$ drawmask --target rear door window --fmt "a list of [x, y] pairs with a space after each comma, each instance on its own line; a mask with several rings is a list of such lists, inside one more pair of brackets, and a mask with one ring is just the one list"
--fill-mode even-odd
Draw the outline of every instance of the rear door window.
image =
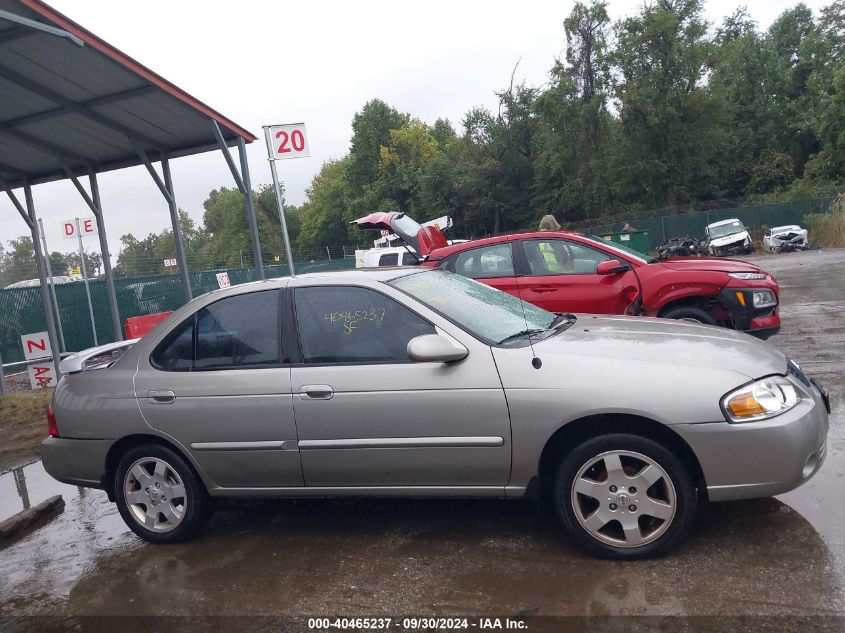
[[190, 371], [193, 366], [193, 336], [194, 316], [192, 316], [173, 329], [155, 349], [150, 358], [152, 366], [165, 371]]
[[280, 325], [279, 296], [277, 291], [263, 291], [229, 297], [210, 305], [197, 313], [195, 369], [228, 368], [278, 364], [280, 360]]
[[279, 291], [271, 290], [231, 296], [213, 303], [203, 308], [175, 328], [155, 349], [149, 359], [153, 366], [164, 371], [183, 371], [244, 368], [279, 365], [281, 356], [281, 335]]
[[510, 243], [502, 243], [489, 246], [476, 248], [461, 252], [455, 258], [455, 272], [466, 277], [478, 279], [515, 276]]

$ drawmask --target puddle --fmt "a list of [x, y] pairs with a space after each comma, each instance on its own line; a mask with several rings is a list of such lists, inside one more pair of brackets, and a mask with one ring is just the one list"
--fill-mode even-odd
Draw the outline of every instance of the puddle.
[[[11, 605], [0, 599], [0, 614], [10, 614], [6, 607], [19, 607], [22, 600], [48, 603], [68, 595], [75, 584], [99, 559], [116, 551], [139, 546], [138, 542], [125, 526], [114, 504], [109, 502], [104, 492], [59, 483], [47, 474], [40, 461], [25, 466], [0, 475], [0, 517], [6, 518], [53, 495], [61, 494], [65, 502], [64, 511], [43, 526], [0, 550], [0, 596], [11, 599]], [[13, 608], [11, 613], [20, 614], [17, 608]]]

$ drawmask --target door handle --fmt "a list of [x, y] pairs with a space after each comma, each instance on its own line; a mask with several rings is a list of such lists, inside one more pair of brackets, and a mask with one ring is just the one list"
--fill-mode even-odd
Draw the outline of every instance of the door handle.
[[558, 288], [555, 286], [537, 286], [530, 288], [533, 292], [538, 293], [546, 293], [553, 292]]
[[333, 397], [333, 389], [327, 385], [305, 385], [300, 388], [299, 395], [301, 399], [309, 399], [328, 400]]
[[175, 401], [176, 397], [174, 392], [170, 390], [158, 390], [154, 391], [148, 391], [147, 397], [149, 402], [156, 404], [171, 404]]

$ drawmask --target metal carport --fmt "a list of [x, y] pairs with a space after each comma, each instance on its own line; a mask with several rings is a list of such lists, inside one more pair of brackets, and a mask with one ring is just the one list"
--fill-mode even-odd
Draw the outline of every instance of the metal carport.
[[[264, 279], [264, 274], [245, 146], [257, 137], [39, 0], [0, 0], [0, 185], [31, 230], [53, 356], [58, 370], [59, 349], [32, 193], [32, 185], [69, 178], [96, 217], [115, 340], [122, 340], [102, 204], [97, 183], [97, 173], [144, 164], [169, 206], [177, 257], [187, 299], [192, 298], [169, 160], [220, 148], [245, 199], [258, 277]], [[238, 147], [240, 169], [228, 150], [233, 145]], [[79, 180], [88, 178], [88, 190]], [[15, 191], [23, 188], [23, 201]], [[160, 161], [161, 175], [153, 165]]]

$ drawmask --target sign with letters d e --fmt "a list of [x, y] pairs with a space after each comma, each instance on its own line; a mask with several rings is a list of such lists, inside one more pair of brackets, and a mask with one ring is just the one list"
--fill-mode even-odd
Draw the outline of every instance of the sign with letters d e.
[[79, 233], [77, 233], [77, 225], [75, 219], [66, 220], [62, 222], [62, 234], [65, 239], [75, 239], [80, 235], [84, 237], [97, 234], [96, 218], [93, 216], [79, 219]]

